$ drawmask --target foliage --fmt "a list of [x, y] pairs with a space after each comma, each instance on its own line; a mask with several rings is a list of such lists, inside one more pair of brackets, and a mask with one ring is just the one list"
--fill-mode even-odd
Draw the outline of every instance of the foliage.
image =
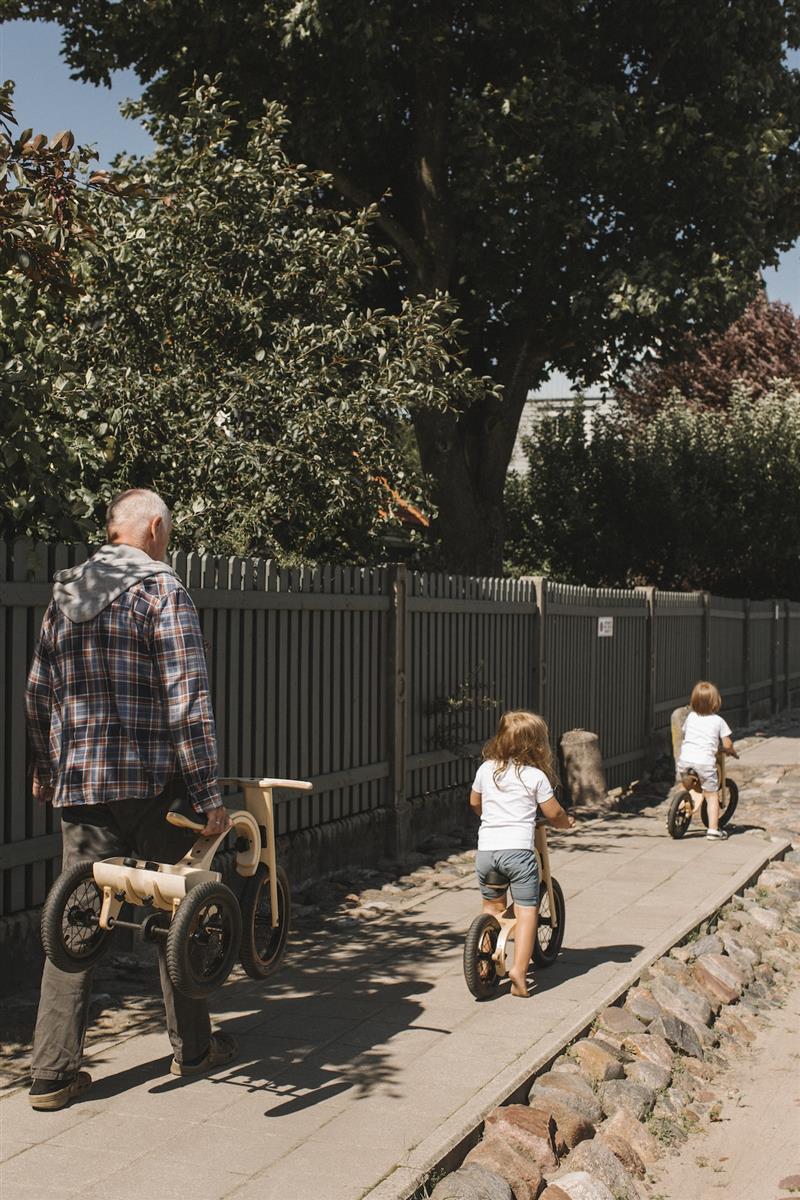
[[13, 84], [9, 81], [0, 86], [0, 275], [5, 281], [0, 293], [0, 450], [0, 504], [3, 514], [2, 533], [31, 526], [25, 514], [33, 505], [48, 528], [62, 537], [76, 532], [75, 522], [64, 508], [64, 488], [50, 467], [57, 463], [63, 475], [72, 473], [73, 503], [84, 505], [75, 458], [81, 451], [71, 445], [67, 414], [51, 401], [48, 374], [61, 363], [54, 345], [54, 329], [61, 324], [67, 295], [78, 291], [70, 255], [94, 253], [93, 231], [86, 219], [86, 189], [119, 194], [128, 186], [103, 172], [88, 171], [96, 153], [86, 147], [75, 147], [72, 132], [63, 130], [50, 139], [29, 129], [14, 133]]
[[330, 173], [339, 194], [357, 206], [378, 202], [373, 232], [396, 247], [401, 266], [388, 277], [373, 277], [374, 304], [396, 311], [405, 296], [449, 291], [464, 318], [471, 367], [504, 385], [503, 397], [478, 395], [458, 411], [419, 410], [415, 423], [423, 466], [431, 475], [448, 566], [491, 573], [498, 569], [503, 540], [502, 497], [506, 470], [527, 391], [554, 366], [588, 383], [613, 365], [626, 370], [654, 343], [668, 352], [682, 343], [686, 330], [724, 329], [754, 295], [758, 270], [800, 233], [800, 76], [786, 66], [785, 51], [800, 39], [798, 6], [775, 0], [710, 0], [692, 7], [678, 0], [643, 5], [639, 0], [451, 0], [434, 6], [395, 0], [240, 0], [198, 6], [194, 0], [128, 0], [124, 5], [85, 0], [0, 0], [0, 16], [53, 19], [64, 25], [66, 60], [80, 77], [102, 83], [112, 68], [134, 66], [160, 114], [177, 113], [179, 93], [198, 75], [221, 73], [246, 115], [258, 117], [264, 96], [284, 102], [291, 120], [290, 154]]
[[765, 396], [778, 380], [788, 380], [800, 386], [800, 321], [786, 303], [768, 302], [763, 292], [759, 294], [742, 315], [720, 334], [702, 340], [689, 332], [680, 358], [671, 362], [656, 357], [638, 367], [618, 390], [617, 395], [621, 402], [643, 417], [651, 414], [672, 394], [677, 393], [686, 401], [707, 408], [719, 409], [728, 407], [735, 384], [741, 385], [753, 399]]
[[585, 438], [581, 405], [570, 414], [541, 423], [527, 444], [529, 474], [510, 478], [507, 498], [510, 512], [509, 565], [515, 573], [547, 573], [569, 582], [599, 585], [653, 584], [663, 588], [704, 589], [731, 596], [800, 598], [800, 507], [800, 393], [783, 384], [761, 400], [736, 390], [724, 415], [689, 407], [679, 398], [670, 399], [644, 424], [629, 412], [618, 410], [595, 418], [591, 440]]
[[[419, 407], [469, 403], [486, 388], [456, 357], [458, 325], [443, 299], [405, 300], [394, 313], [362, 306], [364, 286], [387, 265], [368, 237], [375, 214], [368, 208], [353, 216], [335, 210], [325, 178], [289, 162], [282, 147], [287, 122], [276, 104], [243, 130], [216, 85], [209, 82], [186, 96], [181, 114], [150, 123], [161, 144], [152, 158], [128, 167], [149, 193], [121, 203], [118, 197], [90, 196], [97, 251], [80, 259], [78, 295], [29, 312], [14, 362], [21, 372], [33, 339], [37, 337], [39, 381], [49, 380], [37, 425], [54, 492], [62, 481], [63, 508], [90, 521], [98, 518], [109, 495], [126, 484], [153, 485], [175, 504], [179, 541], [219, 552], [357, 558], [379, 553], [381, 534], [392, 523], [392, 489], [404, 484], [397, 471], [392, 423]], [[5, 480], [15, 512], [12, 526], [40, 534], [60, 531], [25, 483], [26, 456], [20, 456], [21, 471]], [[66, 463], [53, 455], [52, 432], [60, 434], [72, 457]], [[28, 292], [31, 311], [41, 298]]]

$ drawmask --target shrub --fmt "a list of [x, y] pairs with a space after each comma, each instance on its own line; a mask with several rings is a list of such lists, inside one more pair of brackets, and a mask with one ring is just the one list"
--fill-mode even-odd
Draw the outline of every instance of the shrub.
[[800, 596], [800, 395], [789, 385], [780, 385], [763, 399], [754, 400], [735, 388], [727, 412], [717, 413], [690, 408], [675, 395], [645, 424], [620, 407], [596, 419], [590, 441], [585, 437], [581, 404], [568, 414], [542, 423], [526, 443], [529, 474], [510, 478], [507, 491], [509, 534], [505, 557], [513, 573], [547, 573], [567, 581], [597, 585], [654, 584], [663, 588], [705, 589], [734, 596]]

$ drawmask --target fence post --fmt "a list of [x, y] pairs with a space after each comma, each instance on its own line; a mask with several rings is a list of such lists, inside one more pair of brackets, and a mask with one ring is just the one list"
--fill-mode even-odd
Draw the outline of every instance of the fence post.
[[744, 645], [743, 656], [744, 678], [744, 725], [749, 725], [751, 718], [751, 605], [750, 599], [744, 599], [743, 639]]
[[789, 600], [783, 600], [783, 606], [784, 614], [783, 618], [784, 622], [784, 693], [783, 697], [784, 707], [787, 711], [791, 706], [790, 672], [791, 659], [790, 652], [791, 620], [791, 606]]
[[656, 589], [653, 585], [644, 588], [647, 609], [646, 628], [646, 651], [645, 716], [644, 744], [649, 761], [654, 751], [657, 677], [655, 628], [656, 614]]
[[387, 808], [386, 852], [389, 857], [402, 863], [413, 848], [412, 837], [411, 808], [406, 796], [407, 714], [407, 639], [408, 629], [407, 614], [408, 569], [403, 563], [389, 567], [389, 594], [390, 598], [388, 664], [388, 736], [389, 766]]
[[708, 679], [710, 675], [711, 667], [711, 595], [707, 590], [702, 593], [703, 601], [703, 638], [701, 674], [704, 679]]
[[546, 716], [547, 690], [547, 578], [535, 575], [534, 580], [536, 596], [537, 612], [537, 673], [535, 707], [539, 714]]
[[778, 707], [777, 691], [778, 687], [777, 681], [778, 671], [778, 627], [779, 604], [773, 597], [771, 601], [771, 611], [770, 626], [771, 630], [770, 647], [770, 674], [771, 678], [770, 711], [773, 716], [776, 712]]

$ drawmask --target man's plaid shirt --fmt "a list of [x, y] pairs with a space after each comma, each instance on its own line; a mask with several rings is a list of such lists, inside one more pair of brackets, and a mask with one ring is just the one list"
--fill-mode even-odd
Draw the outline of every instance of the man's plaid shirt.
[[195, 809], [204, 811], [223, 804], [217, 778], [217, 749], [202, 635], [196, 610], [185, 588], [173, 575], [161, 574], [134, 584], [91, 620], [73, 624], [52, 600], [46, 612], [27, 681], [26, 708], [35, 761], [42, 782], [52, 781], [55, 806], [93, 804], [157, 796], [174, 777], [183, 777]]

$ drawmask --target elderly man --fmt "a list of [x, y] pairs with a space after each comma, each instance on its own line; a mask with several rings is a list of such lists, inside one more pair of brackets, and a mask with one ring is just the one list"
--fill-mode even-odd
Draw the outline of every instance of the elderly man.
[[[191, 837], [165, 821], [166, 810], [177, 797], [188, 794], [196, 811], [206, 816], [205, 835], [216, 836], [228, 823], [218, 782], [216, 739], [200, 625], [192, 600], [172, 569], [163, 561], [173, 524], [168, 508], [157, 494], [136, 488], [116, 496], [107, 513], [108, 543], [84, 565], [58, 572], [28, 678], [25, 702], [34, 760], [33, 795], [59, 809], [63, 839], [63, 869], [81, 860], [131, 855], [173, 862], [184, 854]], [[35, 1109], [58, 1110], [91, 1085], [90, 1075], [80, 1070], [92, 972], [67, 974], [45, 963], [33, 1049], [30, 1103]], [[174, 1054], [170, 1071], [179, 1076], [197, 1076], [233, 1058], [236, 1046], [230, 1035], [212, 1033], [207, 1004], [176, 993], [169, 980], [163, 950], [159, 948], [159, 967], [169, 1036]]]

